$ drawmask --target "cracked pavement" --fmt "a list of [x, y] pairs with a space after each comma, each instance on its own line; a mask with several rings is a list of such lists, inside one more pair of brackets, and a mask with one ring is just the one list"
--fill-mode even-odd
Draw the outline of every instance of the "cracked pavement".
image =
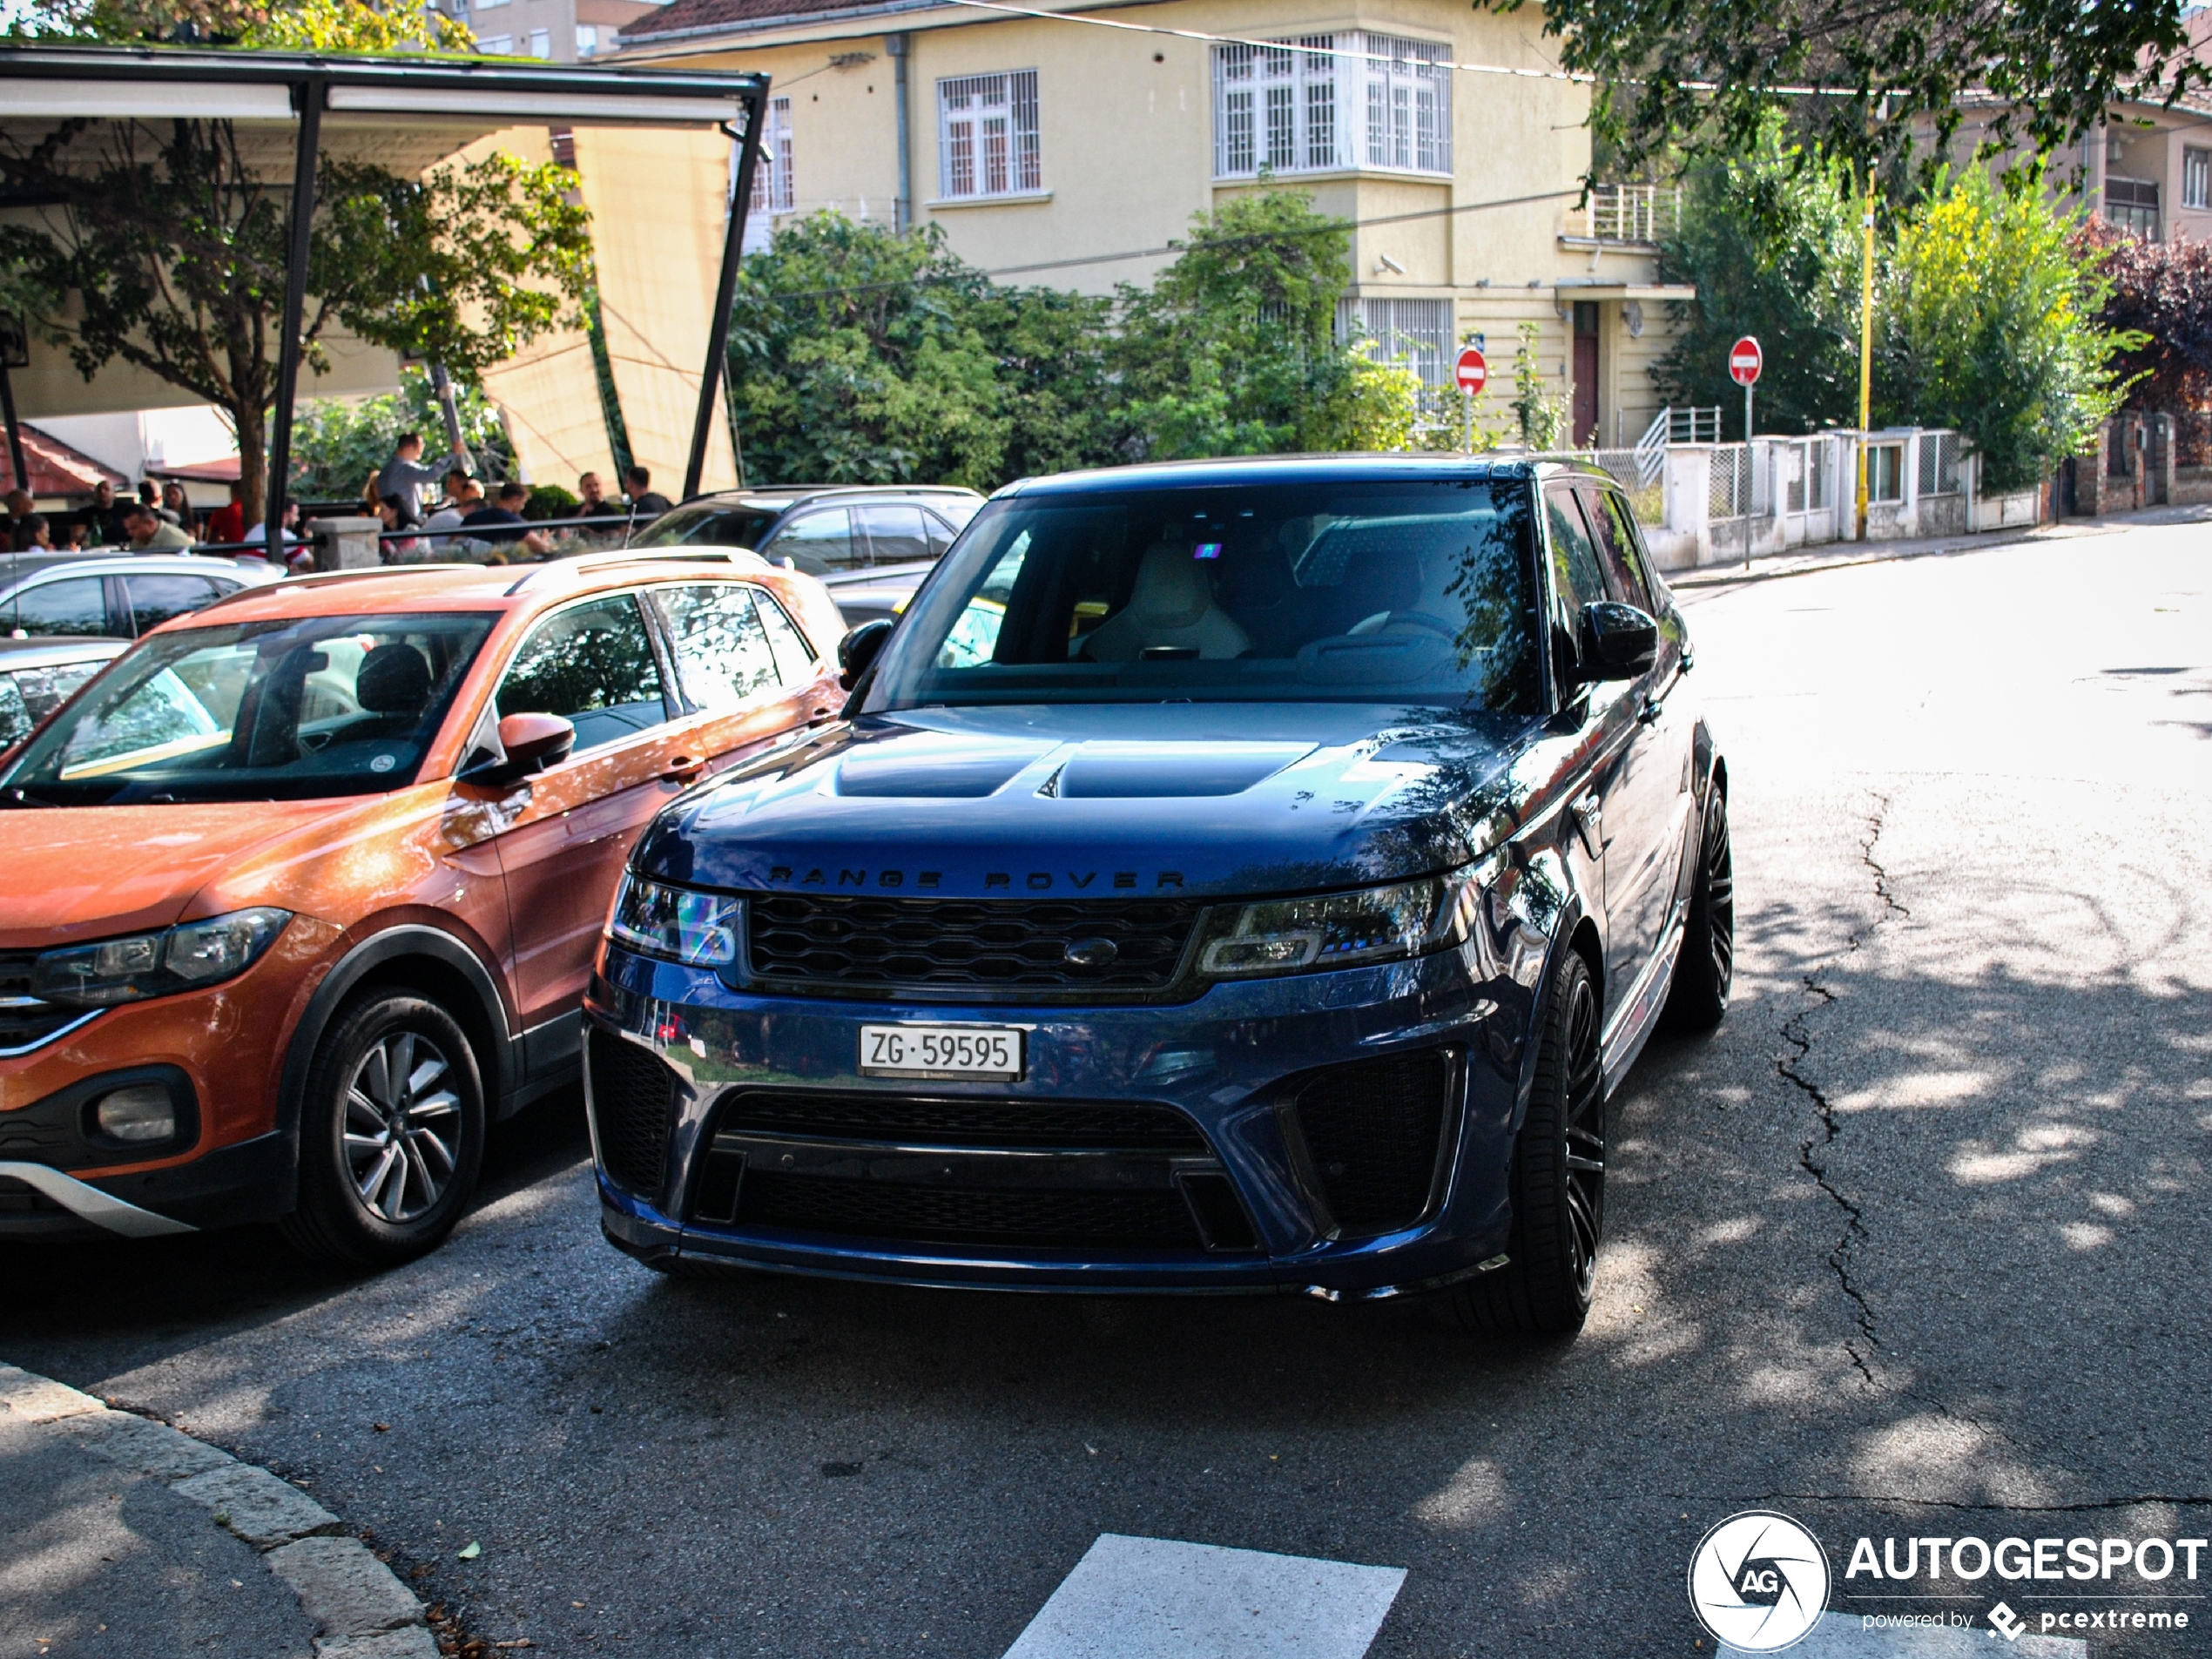
[[[1472, 1341], [1407, 1305], [1347, 1310], [1299, 1301], [1067, 1302], [787, 1281], [663, 1283], [600, 1243], [575, 1101], [532, 1110], [496, 1143], [486, 1200], [443, 1251], [402, 1271], [347, 1285], [307, 1278], [262, 1234], [12, 1254], [0, 1287], [8, 1359], [159, 1415], [299, 1479], [475, 1634], [549, 1654], [999, 1655], [1101, 1531], [1405, 1566], [1410, 1575], [1372, 1650], [1379, 1656], [1695, 1654], [1683, 1575], [1694, 1541], [1735, 1509], [1780, 1507], [1824, 1540], [1840, 1573], [1854, 1537], [1939, 1528], [1967, 1514], [1983, 1533], [2212, 1534], [2212, 1321], [2197, 1263], [2212, 1215], [2212, 550], [2202, 528], [2171, 526], [1699, 590], [1689, 601], [1699, 688], [1730, 759], [1741, 940], [1736, 1007], [1712, 1038], [1656, 1042], [1619, 1092], [1598, 1310], [1575, 1346]], [[2096, 1657], [2202, 1651], [2169, 1635], [2097, 1635]]]

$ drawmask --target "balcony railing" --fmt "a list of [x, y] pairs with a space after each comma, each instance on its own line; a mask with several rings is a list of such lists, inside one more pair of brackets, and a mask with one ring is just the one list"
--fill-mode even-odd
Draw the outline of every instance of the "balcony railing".
[[1678, 224], [1681, 191], [1677, 185], [1608, 184], [1594, 186], [1584, 206], [1569, 210], [1568, 234], [1607, 242], [1650, 244], [1674, 232]]

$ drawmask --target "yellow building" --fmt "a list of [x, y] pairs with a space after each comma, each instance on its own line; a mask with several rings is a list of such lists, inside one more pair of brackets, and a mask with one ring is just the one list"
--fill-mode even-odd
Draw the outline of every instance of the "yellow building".
[[675, 0], [622, 30], [620, 60], [740, 68], [772, 76], [772, 112], [753, 198], [757, 245], [773, 226], [825, 208], [868, 220], [941, 225], [954, 252], [999, 280], [1101, 293], [1150, 280], [1196, 215], [1267, 180], [1310, 192], [1318, 207], [1357, 225], [1343, 315], [1440, 388], [1462, 343], [1486, 349], [1493, 420], [1508, 398], [1517, 325], [1539, 325], [1541, 361], [1583, 442], [1633, 443], [1657, 408], [1647, 367], [1666, 347], [1667, 304], [1690, 291], [1656, 287], [1655, 220], [1673, 208], [1669, 192], [1618, 186], [1579, 201], [1590, 156], [1588, 87], [1560, 75], [1534, 9], [1501, 16], [1453, 0], [1372, 0], [1349, 12], [1325, 0], [1179, 0], [1026, 16], [1043, 7], [939, 0]]

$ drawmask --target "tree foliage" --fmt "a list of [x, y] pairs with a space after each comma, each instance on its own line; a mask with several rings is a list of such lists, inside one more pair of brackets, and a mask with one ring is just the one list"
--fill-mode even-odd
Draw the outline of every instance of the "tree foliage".
[[[179, 119], [166, 124], [63, 122], [37, 144], [0, 143], [0, 186], [50, 204], [37, 219], [0, 226], [0, 257], [65, 304], [44, 307], [37, 320], [89, 379], [112, 360], [132, 364], [226, 410], [236, 426], [250, 516], [260, 514], [266, 411], [273, 400], [287, 253], [289, 191], [252, 162], [231, 122]], [[496, 155], [414, 181], [371, 166], [326, 158], [320, 170], [302, 341], [308, 362], [324, 366], [326, 334], [337, 323], [368, 341], [471, 374], [563, 320], [590, 280], [588, 216], [567, 199], [574, 175]]]
[[1536, 347], [1541, 334], [1539, 324], [1525, 321], [1518, 325], [1514, 374], [1514, 395], [1509, 405], [1516, 419], [1519, 442], [1535, 450], [1548, 451], [1559, 448], [1568, 435], [1568, 415], [1542, 371]]
[[1349, 233], [1297, 196], [1268, 191], [1198, 217], [1186, 248], [1149, 291], [1125, 286], [1111, 299], [996, 285], [950, 253], [934, 226], [903, 233], [822, 213], [785, 227], [768, 251], [745, 262], [732, 331], [732, 397], [749, 477], [762, 482], [954, 481], [987, 489], [1014, 476], [1135, 460], [1309, 449], [1402, 448], [1410, 442], [1416, 382], [1405, 368], [1376, 363], [1334, 339], [1336, 302], [1345, 283]]
[[2183, 239], [2152, 242], [2126, 236], [2099, 222], [2083, 227], [2076, 237], [2084, 256], [2097, 260], [2109, 287], [2100, 319], [2106, 327], [2128, 335], [2131, 341], [2113, 360], [2121, 375], [2131, 382], [2128, 401], [2134, 408], [2178, 414], [2212, 407], [2212, 244]]
[[1752, 147], [1739, 156], [1703, 158], [1688, 168], [1678, 226], [1662, 241], [1661, 281], [1696, 285], [1697, 300], [1672, 307], [1676, 334], [1653, 375], [1662, 401], [1673, 405], [1732, 407], [1742, 394], [1727, 372], [1728, 348], [1742, 334], [1757, 337], [1766, 351], [1757, 393], [1758, 422], [1765, 431], [1796, 432], [1856, 421], [1862, 246], [1852, 182], [1844, 165], [1811, 157], [1785, 138], [1782, 122], [1769, 120]]
[[42, 0], [22, 10], [18, 32], [39, 37], [79, 39], [119, 44], [178, 42], [277, 50], [380, 53], [469, 51], [473, 39], [466, 25], [441, 13], [401, 3], [388, 6], [368, 0], [288, 0], [281, 5], [245, 3], [243, 0]]
[[[2212, 66], [2198, 60], [2181, 0], [2081, 5], [2077, 0], [1875, 0], [1850, 7], [1817, 0], [1545, 0], [1544, 30], [1562, 38], [1562, 66], [1595, 77], [1595, 126], [1631, 165], [1680, 147], [1723, 156], [1751, 149], [1773, 116], [1783, 113], [1820, 154], [1864, 165], [1902, 152], [1915, 131], [1932, 131], [1942, 150], [1966, 115], [1989, 121], [1988, 141], [2000, 149], [2022, 142], [2039, 154], [2060, 149], [2104, 121], [2108, 105], [2130, 98], [2167, 102], [2212, 79]], [[1521, 0], [1477, 0], [1495, 10], [1514, 10]]]
[[1923, 425], [1956, 428], [1980, 454], [1986, 488], [2002, 492], [2031, 485], [2062, 459], [2079, 453], [2124, 397], [2127, 381], [2113, 365], [2119, 354], [2143, 344], [2100, 320], [2113, 286], [2095, 260], [2082, 258], [2070, 218], [2054, 212], [2038, 175], [2016, 176], [2008, 189], [1979, 167], [1939, 178], [1937, 189], [1901, 222], [1883, 292], [1888, 401]]

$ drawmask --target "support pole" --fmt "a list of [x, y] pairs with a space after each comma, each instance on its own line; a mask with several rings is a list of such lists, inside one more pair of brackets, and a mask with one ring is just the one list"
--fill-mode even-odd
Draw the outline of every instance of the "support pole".
[[894, 117], [897, 125], [897, 197], [894, 203], [894, 231], [903, 235], [913, 225], [911, 178], [909, 91], [909, 37], [902, 32], [886, 36], [886, 51], [893, 57], [894, 83]]
[[1867, 163], [1865, 195], [1862, 219], [1863, 253], [1858, 428], [1856, 503], [1857, 540], [1866, 539], [1868, 523], [1868, 455], [1866, 435], [1871, 420], [1871, 313], [1875, 214], [1874, 173], [1871, 159]]
[[455, 395], [451, 381], [442, 362], [434, 361], [429, 365], [429, 374], [434, 392], [439, 406], [449, 450], [458, 455], [472, 467], [474, 463], [463, 442]]
[[702, 482], [708, 440], [726, 364], [729, 327], [747, 215], [768, 107], [768, 84], [765, 77], [747, 98], [746, 121], [737, 174], [726, 218], [726, 234], [684, 488], [685, 500], [698, 494]]
[[0, 418], [4, 420], [6, 442], [16, 488], [28, 492], [31, 490], [28, 465], [8, 366], [3, 357], [0, 359]]
[[320, 79], [298, 84], [299, 126], [280, 341], [280, 352], [273, 427], [268, 448], [268, 485], [265, 498], [266, 556], [280, 565], [284, 560], [282, 522], [283, 504], [287, 487], [294, 401], [302, 353], [301, 343], [321, 113], [327, 90]]

